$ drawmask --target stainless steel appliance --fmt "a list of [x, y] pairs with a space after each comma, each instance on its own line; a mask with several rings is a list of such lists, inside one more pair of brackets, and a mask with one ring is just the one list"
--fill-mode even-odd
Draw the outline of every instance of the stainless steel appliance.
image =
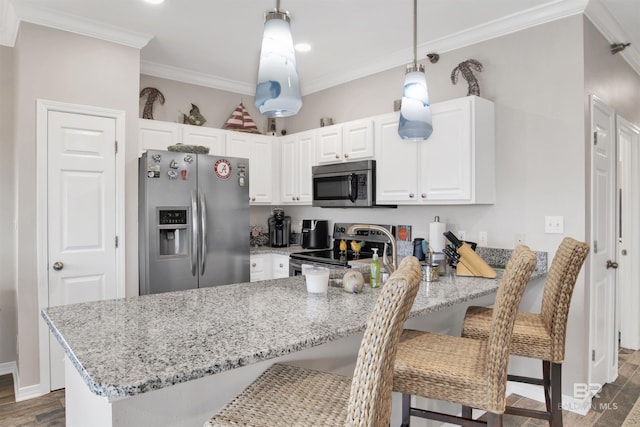
[[307, 249], [324, 249], [329, 247], [329, 243], [328, 220], [315, 220], [307, 219], [302, 221], [302, 227], [301, 231], [302, 235], [302, 248]]
[[150, 150], [142, 155], [139, 161], [139, 278], [140, 294], [146, 294], [189, 289], [249, 281], [249, 233], [248, 159], [222, 157], [176, 152]]
[[[312, 206], [319, 207], [347, 208], [352, 207], [372, 207], [377, 206], [375, 200], [375, 185], [376, 173], [374, 160], [366, 160], [350, 162], [312, 166], [313, 196]], [[389, 207], [395, 207], [395, 205], [385, 205]]]
[[269, 217], [268, 222], [270, 241], [270, 246], [275, 247], [282, 247], [289, 246], [291, 227], [291, 219], [289, 216], [285, 216], [284, 210], [277, 208], [273, 210], [273, 214]]
[[[391, 255], [388, 245], [388, 238], [382, 232], [375, 230], [358, 230], [355, 236], [347, 233], [347, 229], [354, 224], [348, 223], [335, 223], [333, 227], [333, 248], [329, 249], [300, 252], [290, 254], [289, 265], [289, 276], [302, 275], [302, 264], [308, 264], [325, 267], [334, 268], [350, 268], [349, 262], [355, 259], [364, 259], [371, 258], [373, 254], [372, 248], [378, 248], [378, 252], [381, 256], [386, 249], [387, 254]], [[350, 241], [364, 242], [358, 255], [351, 249]], [[380, 225], [388, 230], [395, 236], [395, 227], [391, 225]], [[344, 251], [340, 249], [340, 240], [346, 241], [346, 247]]]

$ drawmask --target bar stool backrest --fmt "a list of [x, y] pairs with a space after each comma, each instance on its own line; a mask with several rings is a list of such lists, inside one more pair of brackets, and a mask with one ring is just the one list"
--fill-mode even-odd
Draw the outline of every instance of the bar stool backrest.
[[352, 381], [346, 421], [345, 425], [351, 427], [389, 427], [392, 401], [391, 397], [393, 382], [393, 370], [399, 339], [419, 288], [422, 276], [421, 266], [417, 258], [411, 256], [403, 259], [398, 268], [383, 285], [372, 313], [367, 323], [359, 351]]
[[537, 262], [537, 257], [529, 248], [520, 244], [514, 251], [508, 262], [502, 277], [494, 305], [492, 323], [487, 344], [487, 374], [489, 401], [487, 410], [497, 413], [503, 413], [506, 403], [506, 388], [510, 341], [517, 312], [523, 293]]
[[562, 363], [564, 359], [567, 319], [572, 296], [579, 273], [589, 251], [589, 245], [566, 236], [562, 241], [553, 259], [545, 284], [541, 308], [541, 316], [551, 337], [551, 363]]

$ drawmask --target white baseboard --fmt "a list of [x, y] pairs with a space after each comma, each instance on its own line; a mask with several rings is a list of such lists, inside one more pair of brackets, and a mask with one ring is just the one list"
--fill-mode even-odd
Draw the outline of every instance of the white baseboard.
[[[506, 395], [515, 394], [540, 402], [545, 402], [543, 387], [530, 384], [508, 381], [507, 386]], [[591, 396], [582, 400], [577, 399], [563, 394], [562, 399], [562, 405], [564, 410], [573, 412], [583, 416], [586, 415], [591, 408]]]
[[25, 387], [19, 387], [19, 377], [17, 367], [15, 360], [10, 362], [0, 363], [0, 375], [11, 374], [13, 378], [14, 388], [15, 401], [18, 402], [42, 396], [39, 384], [29, 386]]

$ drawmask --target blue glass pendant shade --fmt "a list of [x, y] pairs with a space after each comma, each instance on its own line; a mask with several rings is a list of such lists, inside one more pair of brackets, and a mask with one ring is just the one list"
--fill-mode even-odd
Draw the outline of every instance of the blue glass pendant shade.
[[433, 131], [431, 110], [430, 107], [424, 67], [420, 63], [419, 67], [416, 65], [410, 66], [405, 77], [398, 129], [399, 136], [403, 139], [427, 139]]
[[288, 14], [279, 12], [271, 12], [267, 15], [264, 29], [264, 33], [261, 51], [255, 99], [255, 105], [262, 115], [269, 117], [288, 117], [298, 113], [302, 105], [298, 74]]

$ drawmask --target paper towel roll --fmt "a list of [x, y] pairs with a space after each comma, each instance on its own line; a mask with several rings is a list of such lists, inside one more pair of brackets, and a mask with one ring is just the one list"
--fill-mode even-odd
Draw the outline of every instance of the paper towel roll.
[[431, 249], [435, 252], [442, 252], [446, 245], [447, 239], [443, 234], [446, 230], [446, 223], [438, 222], [432, 222], [429, 226], [429, 245]]

